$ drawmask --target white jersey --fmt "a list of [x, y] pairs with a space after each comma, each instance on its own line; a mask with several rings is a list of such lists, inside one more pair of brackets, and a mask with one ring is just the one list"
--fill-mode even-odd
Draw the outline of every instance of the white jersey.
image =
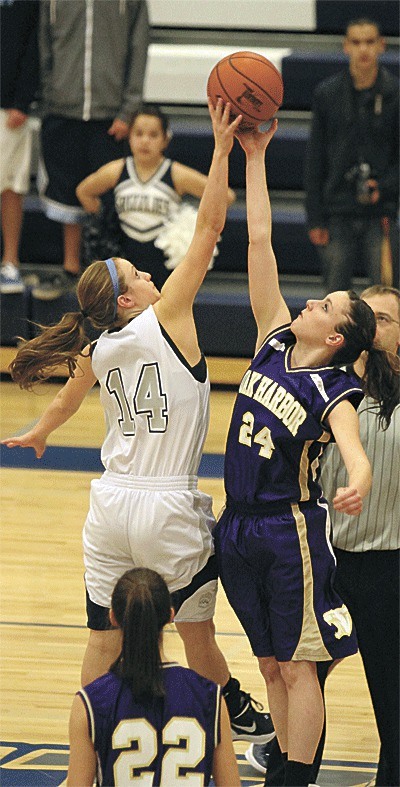
[[115, 207], [122, 230], [129, 237], [142, 243], [154, 240], [158, 235], [165, 222], [175, 213], [181, 201], [180, 197], [174, 188], [171, 175], [171, 159], [164, 159], [160, 166], [151, 178], [146, 181], [142, 181], [136, 171], [133, 156], [127, 158], [118, 183], [114, 189]]
[[[136, 566], [148, 566], [163, 576], [171, 592], [188, 586], [206, 564], [213, 553], [212, 529], [215, 523], [211, 498], [197, 488], [197, 474], [209, 422], [209, 380], [204, 368], [204, 382], [199, 382], [186, 362], [160, 327], [154, 309], [150, 306], [120, 330], [102, 333], [94, 348], [91, 365], [101, 387], [100, 393], [107, 429], [101, 456], [106, 469], [101, 478], [92, 480], [90, 504], [83, 535], [86, 589], [92, 602], [106, 608], [110, 606], [112, 592], [118, 578], [127, 570]], [[196, 621], [210, 619], [214, 613], [217, 581], [212, 579], [182, 604], [175, 620]]]
[[107, 471], [137, 477], [196, 476], [209, 423], [209, 380], [207, 375], [205, 382], [198, 382], [185, 362], [172, 347], [163, 334], [153, 308], [150, 306], [120, 330], [102, 332], [93, 351], [92, 367], [101, 387], [100, 395], [106, 421], [106, 435], [100, 456]]

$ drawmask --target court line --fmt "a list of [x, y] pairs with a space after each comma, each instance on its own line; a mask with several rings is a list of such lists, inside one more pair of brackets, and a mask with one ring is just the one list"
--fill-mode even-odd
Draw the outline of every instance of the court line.
[[[45, 628], [58, 629], [88, 630], [86, 625], [80, 624], [55, 624], [42, 622], [14, 621], [0, 621], [0, 626], [21, 627]], [[242, 638], [246, 636], [243, 632], [232, 632], [216, 631], [216, 636], [231, 637], [240, 637]], [[176, 629], [167, 629], [164, 633], [177, 635], [178, 633]]]
[[[17, 447], [10, 449], [0, 444], [0, 466], [7, 468], [71, 471], [96, 473], [104, 473], [104, 467], [100, 460], [100, 448], [54, 446], [48, 446], [42, 458], [36, 459], [33, 449], [26, 449]], [[222, 478], [224, 458], [222, 454], [215, 454], [207, 453], [202, 456], [198, 475], [202, 477]]]

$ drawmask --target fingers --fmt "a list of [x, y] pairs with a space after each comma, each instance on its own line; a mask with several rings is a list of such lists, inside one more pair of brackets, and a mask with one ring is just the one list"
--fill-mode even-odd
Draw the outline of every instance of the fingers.
[[13, 447], [21, 445], [21, 441], [15, 438], [7, 438], [2, 440], [1, 439], [1, 444], [5, 445], [10, 448]]
[[358, 515], [362, 509], [362, 497], [356, 489], [346, 488], [339, 488], [333, 501], [333, 505], [335, 510], [351, 515]]
[[242, 115], [234, 117], [231, 112], [231, 104], [228, 102], [224, 103], [222, 98], [218, 98], [216, 105], [214, 106], [210, 98], [208, 98], [208, 105], [211, 117], [221, 121], [230, 129], [235, 130], [238, 128], [242, 119]]
[[9, 448], [19, 447], [24, 448], [33, 448], [37, 459], [41, 459], [45, 451], [46, 446], [36, 446], [32, 441], [27, 442], [22, 438], [12, 437], [14, 438], [7, 438], [0, 441], [1, 444]]

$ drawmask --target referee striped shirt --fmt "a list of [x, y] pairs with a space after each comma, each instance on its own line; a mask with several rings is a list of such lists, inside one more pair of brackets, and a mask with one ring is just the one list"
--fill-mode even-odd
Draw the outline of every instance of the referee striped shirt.
[[373, 475], [371, 493], [364, 499], [362, 512], [356, 517], [335, 511], [331, 503], [338, 487], [348, 486], [348, 475], [336, 444], [330, 444], [325, 451], [321, 463], [322, 468], [320, 481], [323, 493], [330, 505], [333, 533], [333, 545], [345, 551], [362, 552], [373, 550], [392, 550], [400, 548], [400, 407], [398, 404], [392, 414], [390, 426], [385, 431], [379, 428], [378, 407], [375, 401], [366, 396], [358, 408], [361, 442], [370, 461]]

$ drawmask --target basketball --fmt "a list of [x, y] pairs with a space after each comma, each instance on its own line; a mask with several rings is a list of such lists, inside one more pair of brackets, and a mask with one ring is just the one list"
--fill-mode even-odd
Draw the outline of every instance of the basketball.
[[218, 98], [222, 98], [225, 103], [229, 101], [231, 106], [231, 112], [234, 117], [240, 114], [244, 116], [239, 128], [241, 131], [254, 128], [273, 117], [283, 102], [283, 83], [281, 75], [275, 66], [266, 58], [259, 54], [247, 51], [239, 51], [222, 58], [214, 67], [210, 73], [207, 85], [207, 93], [215, 107]]

